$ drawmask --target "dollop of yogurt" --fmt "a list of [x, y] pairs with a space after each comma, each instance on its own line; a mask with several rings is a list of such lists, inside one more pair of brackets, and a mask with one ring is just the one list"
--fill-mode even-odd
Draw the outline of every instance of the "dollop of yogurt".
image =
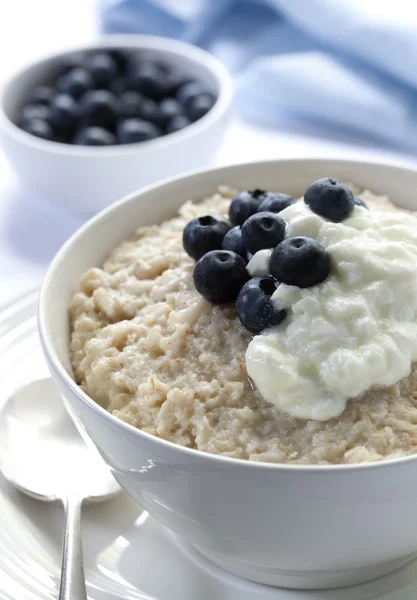
[[315, 239], [326, 248], [331, 264], [331, 275], [321, 284], [305, 289], [280, 284], [272, 298], [278, 307], [288, 309], [288, 316], [279, 326], [266, 330], [253, 338], [246, 351], [246, 366], [249, 375], [265, 400], [284, 412], [295, 417], [324, 421], [338, 416], [344, 411], [348, 399], [359, 396], [374, 386], [390, 386], [409, 375], [412, 362], [417, 360], [417, 218], [409, 213], [387, 212], [356, 206], [350, 218], [340, 223], [330, 222], [313, 213], [302, 200], [279, 213], [288, 223], [287, 236], [306, 235]]

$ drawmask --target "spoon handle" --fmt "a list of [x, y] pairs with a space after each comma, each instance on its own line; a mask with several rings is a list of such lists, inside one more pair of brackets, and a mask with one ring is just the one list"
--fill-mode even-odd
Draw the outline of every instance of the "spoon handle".
[[63, 547], [63, 553], [60, 590], [59, 595], [59, 600], [87, 600], [83, 562], [81, 534], [81, 513], [82, 499], [78, 496], [69, 495], [64, 503], [66, 516], [66, 520]]

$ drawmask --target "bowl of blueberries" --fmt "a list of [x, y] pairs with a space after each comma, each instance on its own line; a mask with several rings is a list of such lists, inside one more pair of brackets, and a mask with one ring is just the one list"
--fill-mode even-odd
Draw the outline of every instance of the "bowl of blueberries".
[[0, 100], [0, 136], [6, 154], [19, 179], [33, 191], [53, 201], [81, 213], [95, 213], [131, 191], [177, 173], [206, 166], [217, 150], [224, 136], [231, 107], [233, 91], [231, 78], [225, 66], [212, 55], [187, 43], [151, 36], [106, 36], [96, 44], [48, 57], [25, 68], [13, 76], [4, 86]]

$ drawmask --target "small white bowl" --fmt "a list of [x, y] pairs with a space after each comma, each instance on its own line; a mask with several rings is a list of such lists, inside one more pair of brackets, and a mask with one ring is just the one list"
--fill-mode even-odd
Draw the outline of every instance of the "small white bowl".
[[[48, 57], [25, 68], [11, 78], [4, 87], [0, 99], [0, 138], [6, 153], [17, 175], [25, 185], [42, 195], [75, 211], [90, 214], [102, 209], [122, 196], [138, 188], [166, 177], [207, 165], [215, 153], [224, 136], [232, 100], [232, 80], [225, 66], [212, 55], [192, 45], [165, 38], [138, 35], [134, 36], [109, 36], [94, 44]], [[113, 47], [140, 50], [142, 55], [160, 60], [203, 82], [218, 97], [215, 105], [205, 116], [183, 130], [143, 143], [106, 147], [86, 147], [47, 141], [28, 134], [15, 124], [20, 109], [32, 87], [49, 79], [57, 60], [79, 56], [92, 49], [109, 48]]]
[[52, 374], [74, 419], [93, 441], [121, 484], [144, 508], [165, 525], [185, 538], [215, 563], [236, 574], [262, 583], [299, 588], [334, 587], [362, 582], [392, 571], [414, 558], [417, 552], [417, 456], [361, 465], [311, 466], [264, 464], [212, 455], [179, 446], [136, 429], [108, 413], [85, 394], [72, 379], [70, 365], [68, 307], [81, 275], [88, 268], [100, 265], [108, 254], [138, 226], [157, 223], [172, 216], [186, 199], [197, 199], [210, 195], [221, 183], [240, 189], [256, 188], [277, 189], [299, 198], [310, 183], [320, 177], [333, 176], [390, 196], [392, 200], [409, 209], [416, 209], [417, 171], [379, 164], [325, 160], [287, 160], [234, 166], [198, 172], [153, 186], [130, 196], [103, 212], [81, 228], [61, 249], [51, 264], [41, 292], [39, 320], [42, 345]]

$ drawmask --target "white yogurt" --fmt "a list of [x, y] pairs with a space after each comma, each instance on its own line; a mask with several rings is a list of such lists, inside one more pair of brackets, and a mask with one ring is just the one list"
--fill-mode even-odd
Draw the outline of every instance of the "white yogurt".
[[279, 213], [288, 222], [287, 235], [306, 235], [315, 239], [325, 247], [331, 261], [331, 274], [323, 283], [306, 289], [280, 284], [272, 299], [281, 307], [288, 308], [288, 315], [280, 325], [254, 337], [247, 350], [246, 363], [248, 373], [266, 401], [288, 414], [304, 419], [327, 420], [340, 415], [345, 408], [348, 398], [359, 396], [372, 387], [392, 385], [410, 373], [411, 363], [417, 359], [417, 218], [409, 214], [384, 212], [357, 207], [350, 218], [341, 223], [329, 222], [316, 215], [301, 201]]
[[267, 275], [270, 271], [269, 270], [270, 259], [273, 249], [262, 249], [254, 254], [250, 260], [246, 268], [248, 272], [251, 277]]

